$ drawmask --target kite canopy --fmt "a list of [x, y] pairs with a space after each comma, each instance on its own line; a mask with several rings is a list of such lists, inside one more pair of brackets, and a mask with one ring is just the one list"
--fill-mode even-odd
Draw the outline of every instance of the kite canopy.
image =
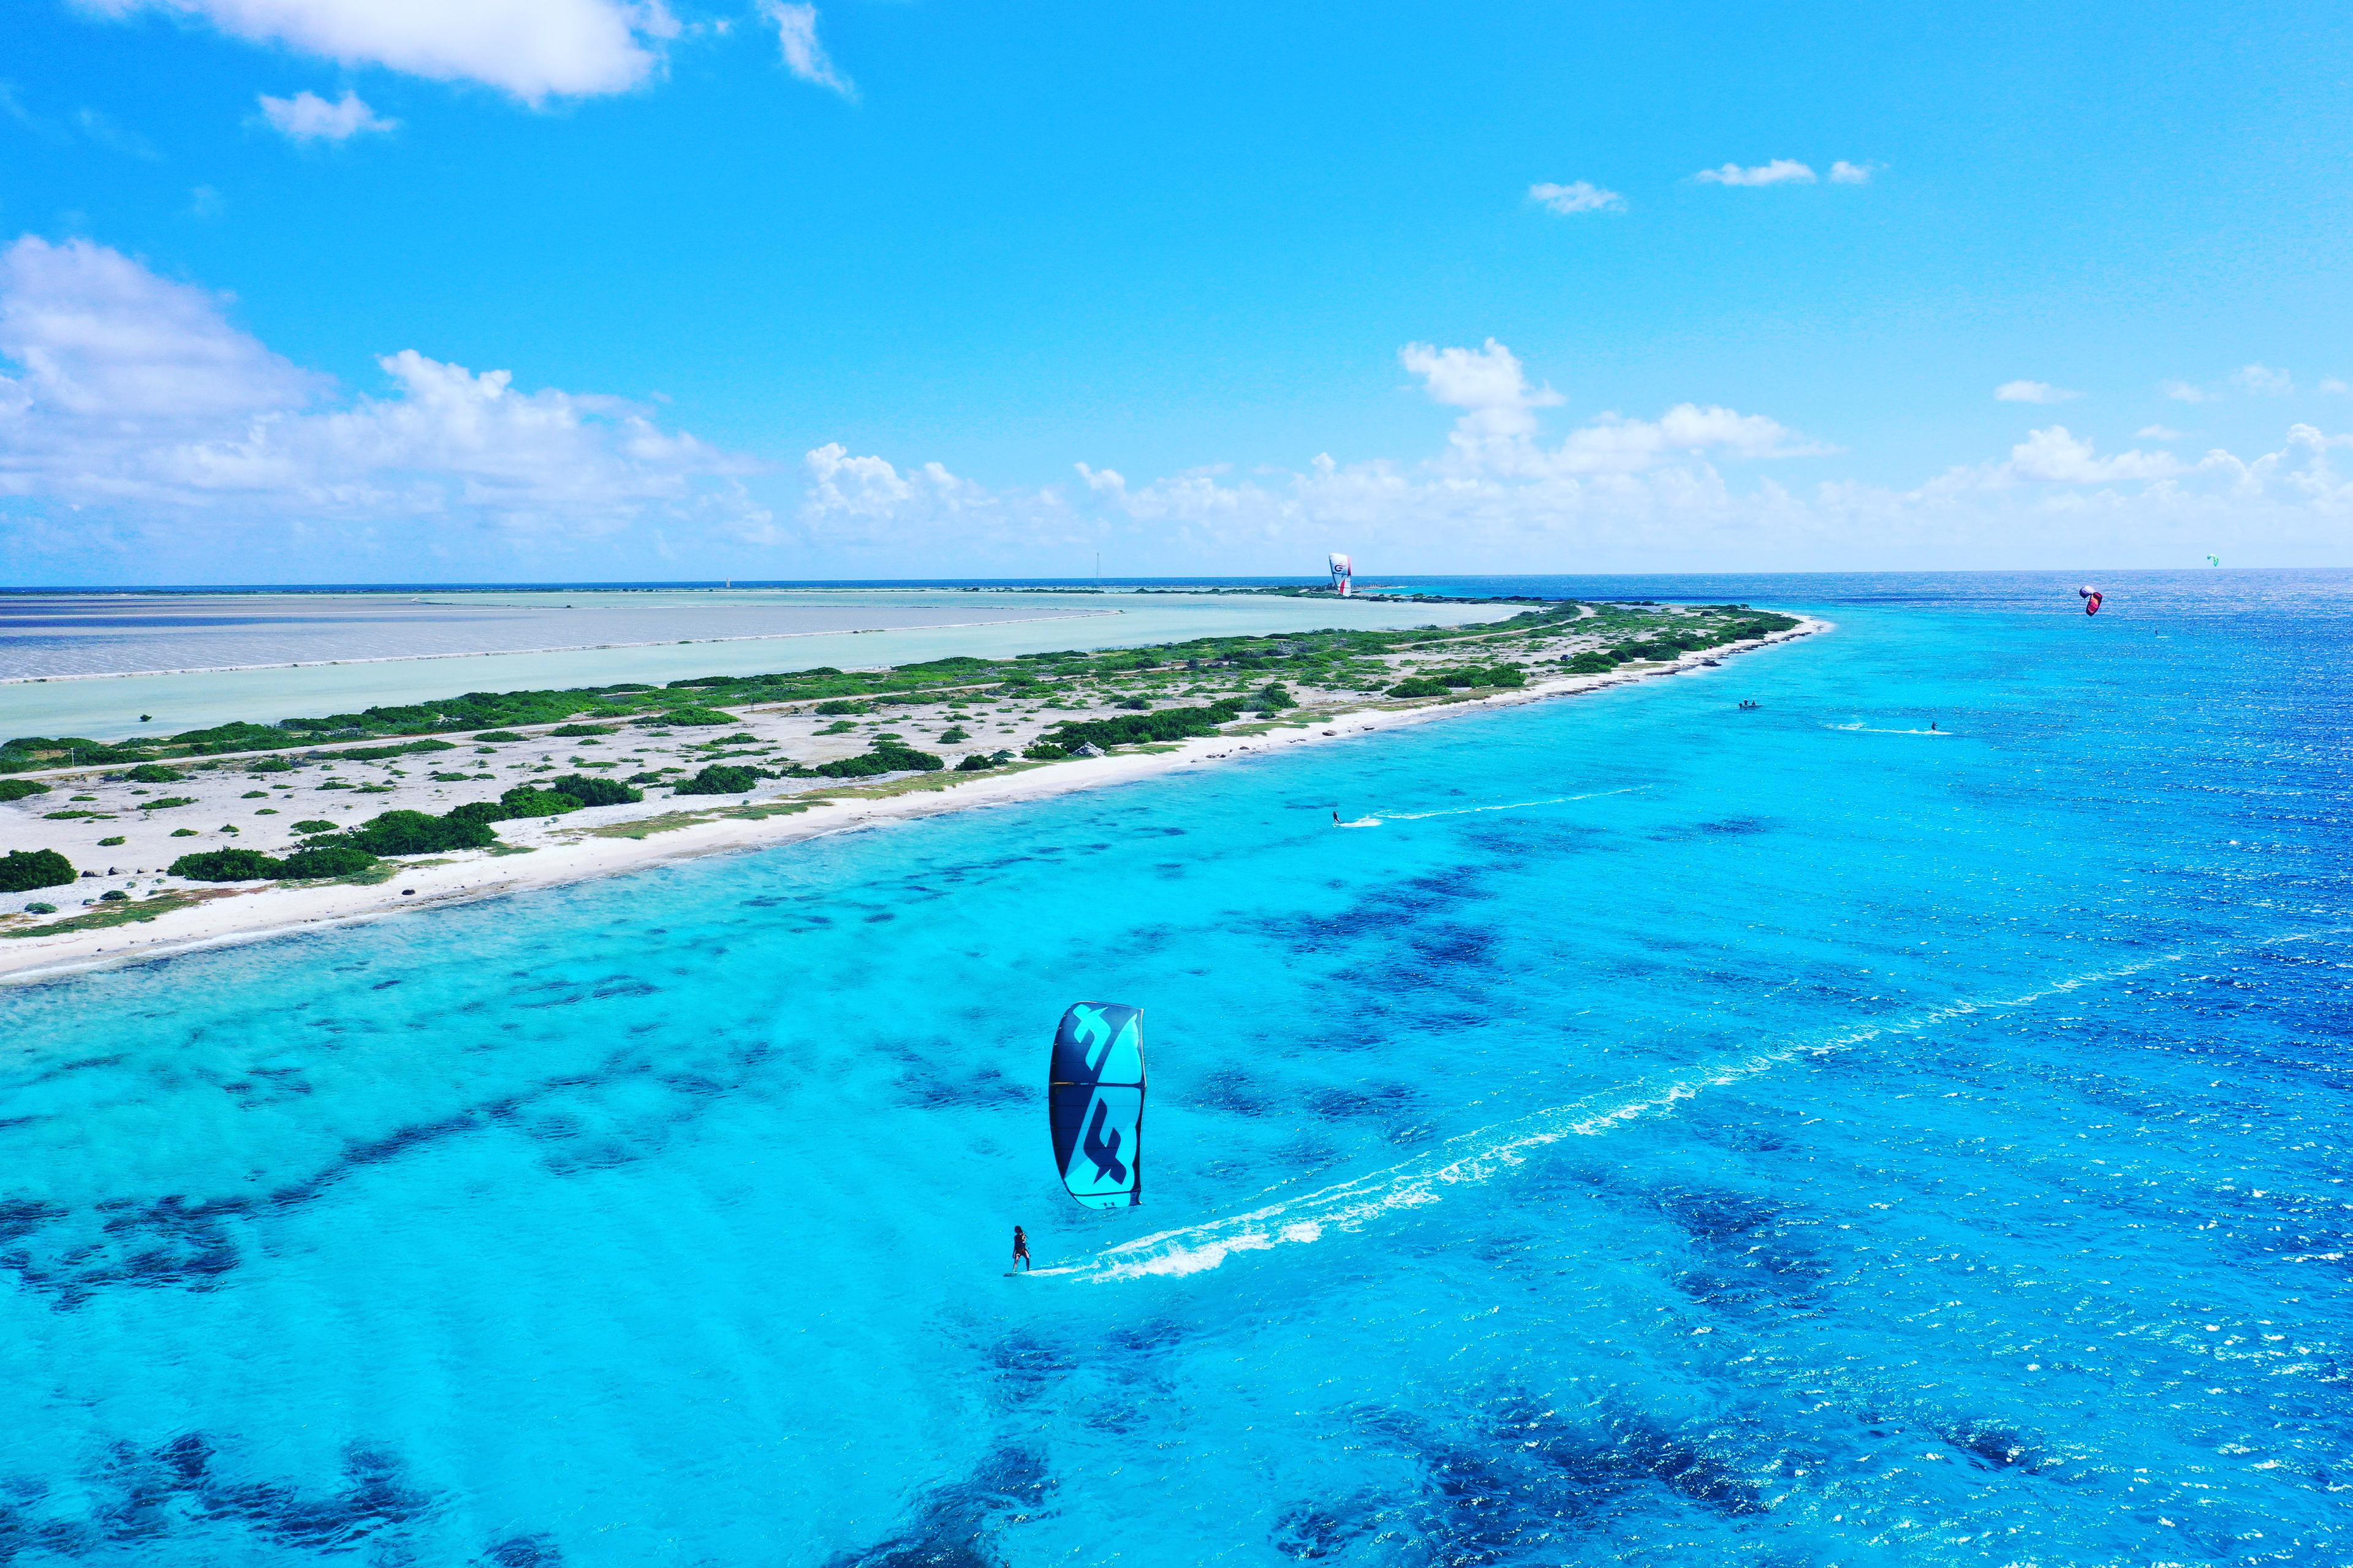
[[1057, 1166], [1071, 1196], [1083, 1206], [1108, 1208], [1141, 1205], [1140, 1145], [1145, 1084], [1142, 1043], [1142, 1009], [1117, 1004], [1079, 1003], [1062, 1016], [1053, 1045], [1050, 1072], [1049, 1111]]

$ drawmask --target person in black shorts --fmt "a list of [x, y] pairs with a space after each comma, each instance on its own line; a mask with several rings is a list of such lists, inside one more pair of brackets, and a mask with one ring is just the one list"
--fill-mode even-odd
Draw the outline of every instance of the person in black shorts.
[[1026, 1271], [1032, 1266], [1026, 1234], [1021, 1226], [1018, 1226], [1014, 1229], [1013, 1250], [1013, 1261], [1017, 1263]]

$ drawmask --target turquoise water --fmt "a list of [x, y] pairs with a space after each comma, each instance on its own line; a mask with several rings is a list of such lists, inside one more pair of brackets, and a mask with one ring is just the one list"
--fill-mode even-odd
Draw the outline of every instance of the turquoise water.
[[[151, 1563], [2340, 1563], [2353, 1556], [2348, 1203], [2348, 616], [2327, 579], [2154, 584], [2090, 622], [2045, 593], [1912, 588], [1912, 607], [1826, 603], [1838, 634], [1672, 681], [1445, 722], [1132, 787], [142, 967], [10, 994], [0, 1116], [0, 1561]], [[1146, 1006], [1152, 1075], [1144, 1209], [1091, 1213], [1060, 1196], [1047, 1145], [1041, 1079], [1054, 1018], [1081, 996]], [[1039, 1276], [1003, 1277], [1012, 1225], [1029, 1228]]]

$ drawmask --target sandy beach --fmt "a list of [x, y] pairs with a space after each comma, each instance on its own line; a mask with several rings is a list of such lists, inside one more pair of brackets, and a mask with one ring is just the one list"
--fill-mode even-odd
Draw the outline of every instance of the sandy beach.
[[[1108, 787], [1499, 708], [1552, 700], [1693, 671], [1831, 627], [1810, 617], [1795, 628], [1758, 641], [1596, 675], [1560, 677], [1482, 696], [1308, 704], [1270, 721], [1173, 744], [1053, 762], [1021, 763], [993, 773], [913, 774], [862, 785], [786, 778], [742, 796], [659, 797], [543, 820], [502, 822], [497, 848], [387, 865], [380, 879], [301, 884], [171, 885], [159, 873], [176, 852], [234, 842], [268, 848], [269, 824], [229, 841], [164, 824], [208, 819], [263, 795], [242, 772], [168, 788], [235, 798], [195, 798], [164, 811], [126, 812], [105, 873], [34, 898], [100, 908], [105, 892], [120, 890], [158, 910], [98, 928], [9, 936], [28, 921], [21, 912], [0, 918], [0, 983], [19, 982], [602, 877], [713, 854], [770, 848], [828, 835], [886, 826], [955, 811], [1016, 805], [1072, 791]], [[917, 721], [893, 716], [854, 725], [802, 710], [744, 711], [733, 757], [759, 746], [788, 748], [800, 758], [853, 754], [878, 734], [902, 734], [920, 746]], [[411, 766], [357, 787], [331, 778], [321, 788], [369, 795], [364, 807], [347, 800], [302, 808], [338, 815], [403, 808], [445, 810], [458, 774], [426, 776], [410, 757]], [[479, 751], [504, 755], [508, 769], [547, 772], [565, 764], [595, 765], [585, 750], [607, 739], [526, 734]], [[73, 777], [62, 775], [50, 795], [3, 807], [16, 847], [65, 847], [76, 837], [32, 809], [67, 798]], [[992, 737], [1017, 750], [1055, 721], [1092, 716], [1082, 709], [999, 710]], [[627, 740], [628, 763], [677, 767], [695, 759], [695, 742], [677, 737]], [[301, 814], [283, 796], [260, 810], [280, 817]], [[73, 844], [78, 865], [90, 853]]]

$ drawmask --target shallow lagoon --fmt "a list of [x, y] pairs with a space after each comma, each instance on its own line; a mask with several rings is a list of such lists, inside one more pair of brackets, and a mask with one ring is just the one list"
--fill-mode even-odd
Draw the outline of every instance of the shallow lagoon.
[[1514, 613], [1510, 606], [1440, 606], [1250, 595], [967, 592], [942, 588], [413, 594], [0, 597], [0, 735], [76, 734], [100, 739], [404, 703], [470, 691], [562, 688], [628, 680], [659, 683], [702, 675], [765, 673], [821, 666], [860, 669], [955, 656], [999, 658], [1071, 647], [1135, 647], [1208, 636], [1260, 634], [1335, 626], [1382, 628], [1488, 621]]
[[[0, 1535], [20, 1561], [645, 1563], [1061, 1562], [2334, 1561], [2345, 1553], [2348, 1286], [2347, 619], [2242, 584], [2116, 601], [2097, 622], [2029, 599], [1895, 611], [1828, 604], [1841, 633], [1692, 676], [1159, 782], [78, 980], [6, 996]], [[1053, 1188], [1039, 1080], [1055, 1014], [1082, 994], [1147, 1006], [1154, 1089], [1141, 1213], [1083, 1214]], [[1001, 1277], [1014, 1222], [1054, 1274]]]

